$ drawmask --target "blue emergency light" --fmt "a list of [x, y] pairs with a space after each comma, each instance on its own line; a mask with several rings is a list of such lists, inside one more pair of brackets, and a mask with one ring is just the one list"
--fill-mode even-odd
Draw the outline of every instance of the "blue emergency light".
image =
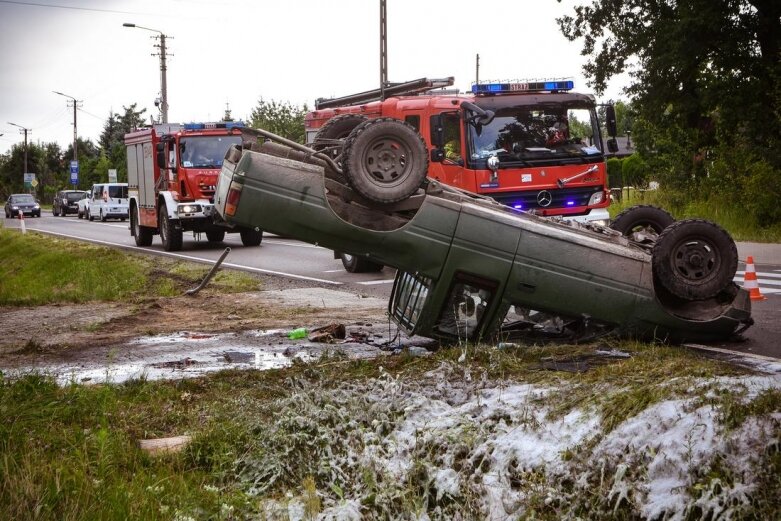
[[515, 93], [553, 91], [568, 91], [574, 89], [574, 82], [571, 80], [558, 80], [556, 81], [528, 82], [498, 83], [490, 83], [476, 84], [472, 85], [472, 93], [478, 95], [489, 95]]
[[193, 123], [185, 123], [183, 126], [185, 130], [198, 130], [220, 128], [225, 128], [229, 129], [234, 128], [240, 128], [245, 126], [242, 121], [234, 121], [230, 122], [221, 122], [199, 123], [191, 122]]

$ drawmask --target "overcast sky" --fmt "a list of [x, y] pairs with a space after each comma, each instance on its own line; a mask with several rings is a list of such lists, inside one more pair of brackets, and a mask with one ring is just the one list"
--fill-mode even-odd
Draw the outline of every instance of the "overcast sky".
[[[110, 112], [135, 103], [157, 117], [154, 101], [160, 94], [159, 58], [155, 56], [153, 32], [121, 25], [127, 21], [167, 34], [169, 122], [220, 120], [228, 104], [235, 119], [246, 119], [261, 98], [312, 106], [315, 98], [343, 95], [379, 87], [379, 0], [0, 0], [0, 134], [0, 152], [7, 152], [13, 144], [23, 142], [23, 135], [7, 121], [29, 128], [31, 142], [57, 142], [64, 150], [73, 140], [73, 113], [67, 99], [52, 92], [59, 91], [83, 101], [77, 116], [78, 137], [96, 142]], [[573, 77], [577, 90], [589, 92], [581, 71], [580, 43], [570, 43], [562, 36], [554, 19], [571, 10], [576, 0], [498, 0], [466, 3], [450, 0], [387, 0], [388, 38], [388, 74], [391, 81], [454, 76], [458, 89], [468, 90], [475, 77], [475, 54], [480, 54], [480, 80], [497, 79]], [[615, 81], [602, 98], [619, 98], [622, 84]]]

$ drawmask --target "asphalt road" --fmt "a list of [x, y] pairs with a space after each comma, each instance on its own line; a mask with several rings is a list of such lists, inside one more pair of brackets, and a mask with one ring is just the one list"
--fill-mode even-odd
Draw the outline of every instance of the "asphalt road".
[[[290, 239], [266, 234], [260, 247], [243, 247], [238, 234], [228, 234], [222, 244], [209, 244], [204, 235], [199, 242], [190, 234], [186, 234], [182, 251], [174, 253], [165, 252], [156, 236], [151, 248], [138, 248], [130, 235], [127, 222], [111, 221], [105, 222], [81, 220], [74, 216], [55, 217], [45, 212], [41, 218], [25, 219], [25, 227], [29, 229], [136, 251], [210, 263], [217, 260], [227, 246], [232, 249], [222, 265], [227, 267], [259, 273], [292, 278], [347, 291], [354, 291], [364, 295], [385, 298], [389, 295], [395, 271], [387, 267], [378, 273], [356, 274], [347, 273], [329, 250]], [[746, 258], [753, 255], [761, 293], [766, 299], [752, 302], [752, 314], [756, 323], [743, 336], [743, 341], [713, 343], [712, 347], [772, 357], [781, 359], [781, 244], [738, 243], [740, 262], [735, 280], [741, 286], [743, 282]], [[6, 219], [5, 227], [19, 228], [19, 221]]]

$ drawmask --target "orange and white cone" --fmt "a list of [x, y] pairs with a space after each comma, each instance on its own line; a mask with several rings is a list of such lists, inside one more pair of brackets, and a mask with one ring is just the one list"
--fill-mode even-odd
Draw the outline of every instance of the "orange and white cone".
[[753, 300], [765, 300], [768, 298], [761, 294], [759, 287], [755, 269], [753, 257], [748, 255], [744, 276], [744, 283], [743, 288], [749, 291], [750, 299]]
[[23, 212], [22, 212], [20, 208], [19, 212], [19, 216], [20, 222], [21, 233], [24, 234], [26, 233], [26, 229]]

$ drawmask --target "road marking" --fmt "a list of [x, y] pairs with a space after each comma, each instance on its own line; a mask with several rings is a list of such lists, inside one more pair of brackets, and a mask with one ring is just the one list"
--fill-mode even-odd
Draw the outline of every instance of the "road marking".
[[[760, 289], [760, 293], [764, 295], [773, 294], [781, 294], [781, 273], [757, 272], [757, 282]], [[744, 282], [745, 271], [737, 271], [733, 281], [740, 286], [743, 287]], [[772, 286], [780, 286], [777, 288]]]
[[357, 284], [366, 285], [375, 285], [393, 283], [395, 279], [389, 279], [387, 280], [382, 280], [368, 281], [356, 282]]
[[[106, 245], [119, 247], [149, 254], [156, 254], [193, 261], [196, 262], [214, 264], [215, 261], [207, 259], [195, 257], [188, 255], [144, 248], [125, 244], [86, 238], [72, 235], [49, 231], [41, 230], [34, 230], [39, 232]], [[233, 267], [234, 268], [263, 274], [278, 275], [296, 279], [322, 283], [333, 285], [344, 285], [341, 282], [289, 273], [223, 262], [223, 266]]]
[[324, 273], [333, 273], [345, 271], [344, 269], [336, 269], [334, 270], [326, 270], [322, 272]]

